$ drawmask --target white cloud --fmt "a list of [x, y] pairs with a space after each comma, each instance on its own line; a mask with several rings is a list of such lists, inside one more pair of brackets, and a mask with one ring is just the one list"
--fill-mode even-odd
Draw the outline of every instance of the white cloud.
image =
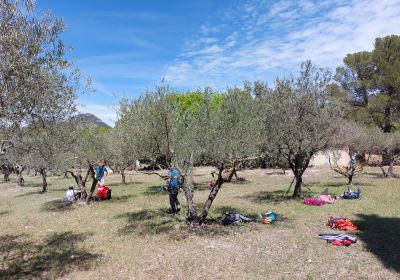
[[[247, 2], [225, 13], [225, 20], [215, 27], [208, 26], [202, 26], [198, 35], [191, 38], [177, 58], [166, 67], [166, 80], [174, 86], [195, 87], [210, 85], [221, 89], [228, 85], [241, 84], [243, 80], [273, 80], [278, 73], [296, 71], [302, 61], [309, 59], [320, 66], [333, 68], [341, 64], [343, 59], [346, 54], [364, 50], [372, 50], [374, 38], [400, 33], [400, 0], [355, 0], [351, 1], [327, 0], [320, 1], [314, 0], [287, 0], [275, 1], [272, 5], [270, 1], [259, 0]], [[220, 31], [218, 40], [208, 41], [210, 30]]]
[[225, 49], [222, 47], [218, 45], [214, 45], [207, 47], [203, 49], [196, 51], [190, 51], [186, 53], [185, 52], [185, 56], [189, 57], [197, 55], [207, 55], [219, 53], [223, 52]]
[[212, 34], [210, 33], [215, 33], [219, 31], [219, 28], [207, 25], [203, 24], [205, 25], [201, 25], [200, 28], [201, 32], [205, 35]]

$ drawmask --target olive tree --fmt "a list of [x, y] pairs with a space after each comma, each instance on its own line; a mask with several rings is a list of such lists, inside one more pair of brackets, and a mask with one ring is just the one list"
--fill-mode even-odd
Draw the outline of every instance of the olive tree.
[[[75, 137], [75, 141], [71, 150], [72, 156], [70, 167], [66, 172], [71, 174], [82, 194], [82, 199], [86, 199], [89, 202], [96, 188], [97, 182], [93, 165], [99, 160], [107, 159], [108, 154], [107, 141], [107, 135], [109, 132], [110, 128], [104, 127], [83, 127], [77, 126], [71, 134], [71, 137]], [[90, 178], [93, 181], [88, 195], [86, 189], [86, 184]], [[87, 170], [85, 175], [82, 170]]]
[[10, 180], [10, 175], [14, 173], [15, 174], [17, 175], [17, 186], [23, 187], [24, 183], [23, 172], [26, 170], [27, 166], [25, 162], [26, 150], [23, 151], [15, 149], [14, 146], [9, 149], [7, 153], [7, 157], [2, 158], [1, 164], [1, 168], [3, 172], [4, 176], [4, 182], [9, 182]]
[[134, 137], [130, 137], [130, 132], [131, 126], [123, 120], [120, 120], [112, 130], [108, 133], [106, 137], [108, 154], [107, 158], [115, 167], [116, 171], [120, 172], [122, 180], [122, 184], [126, 185], [126, 179], [125, 170], [134, 163], [138, 156], [136, 140], [138, 140]]
[[53, 172], [54, 175], [59, 171], [65, 172], [69, 167], [72, 158], [72, 154], [71, 152], [75, 139], [71, 137], [70, 133], [73, 128], [70, 123], [48, 123], [45, 128], [38, 127], [31, 129], [30, 133], [24, 135], [28, 143], [23, 146], [29, 146], [29, 152], [27, 155], [27, 166], [32, 168], [38, 171], [42, 178], [42, 192], [46, 192], [48, 187], [47, 178], [49, 172]]
[[302, 197], [302, 193], [303, 175], [309, 165], [311, 159], [317, 152], [325, 150], [330, 147], [332, 138], [337, 129], [339, 113], [336, 109], [335, 105], [329, 100], [328, 85], [331, 80], [331, 76], [330, 72], [324, 69], [317, 68], [309, 61], [301, 64], [301, 69], [298, 75], [276, 80], [276, 85], [275, 89], [265, 96], [261, 102], [260, 114], [262, 117], [261, 142], [267, 152], [276, 152], [287, 160], [289, 167], [293, 172], [296, 180], [293, 198], [298, 198]]
[[[44, 129], [46, 121], [62, 121], [75, 112], [75, 92], [79, 84], [79, 73], [73, 66], [72, 60], [66, 57], [69, 51], [61, 38], [65, 26], [62, 21], [54, 17], [49, 12], [40, 16], [35, 9], [35, 2], [30, 0], [21, 1], [1, 0], [0, 5], [0, 120], [0, 157], [6, 160], [16, 167], [19, 176], [18, 183], [22, 185], [22, 173], [25, 167], [20, 161], [25, 157], [28, 147], [23, 147], [20, 143], [27, 143], [22, 139], [28, 131], [27, 127], [32, 124], [40, 124]], [[12, 155], [7, 154], [12, 151]]]
[[[330, 168], [348, 179], [348, 185], [352, 184], [353, 178], [356, 174], [362, 171], [370, 156], [372, 154], [378, 151], [379, 144], [377, 144], [376, 135], [382, 133], [380, 129], [376, 127], [367, 127], [357, 123], [343, 121], [341, 124], [339, 129], [335, 135], [334, 134], [332, 149], [329, 153], [329, 162]], [[346, 163], [342, 163], [341, 155], [338, 151], [346, 154], [350, 161]]]
[[[217, 168], [217, 177], [215, 186], [211, 189], [210, 193], [199, 215], [194, 218], [192, 222], [202, 224], [205, 220], [208, 214], [210, 208], [224, 182], [230, 182], [236, 173], [237, 164], [247, 159], [258, 155], [259, 148], [257, 141], [260, 128], [257, 120], [258, 116], [256, 108], [256, 101], [249, 91], [238, 88], [231, 88], [222, 97], [218, 107], [210, 106], [210, 102], [205, 102], [203, 107], [200, 108], [200, 116], [196, 117], [197, 123], [198, 138], [201, 142], [197, 145], [204, 153], [208, 153], [208, 157], [214, 162]], [[224, 173], [229, 162], [231, 163], [231, 170], [225, 174]]]
[[[243, 92], [237, 89], [232, 89], [221, 99], [215, 95], [208, 89], [204, 90], [200, 95], [186, 94], [170, 91], [168, 87], [163, 85], [135, 100], [121, 103], [121, 121], [129, 123], [131, 131], [131, 139], [135, 137], [141, 157], [151, 159], [156, 162], [162, 164], [164, 160], [171, 162], [181, 171], [183, 189], [188, 206], [187, 219], [188, 223], [193, 226], [201, 225], [205, 221], [209, 210], [220, 188], [225, 181], [222, 173], [226, 167], [226, 161], [243, 158], [252, 153], [247, 147], [251, 147], [252, 139], [256, 139], [252, 133], [247, 133], [249, 129], [255, 127], [252, 124], [254, 112], [251, 107], [253, 100], [249, 93]], [[194, 191], [193, 172], [193, 165], [201, 162], [205, 159], [214, 162], [218, 168], [216, 184], [203, 206], [201, 212], [197, 213]], [[188, 102], [186, 98], [193, 98], [197, 95], [196, 102]], [[190, 103], [192, 106], [185, 106]]]
[[[372, 136], [371, 138], [374, 144], [374, 150], [376, 154], [381, 155], [382, 159], [379, 163], [380, 168], [384, 177], [395, 177], [394, 170], [394, 163], [400, 154], [400, 131], [390, 133], [386, 133], [381, 130], [377, 130]], [[385, 171], [385, 166], [388, 160], [387, 168]]]

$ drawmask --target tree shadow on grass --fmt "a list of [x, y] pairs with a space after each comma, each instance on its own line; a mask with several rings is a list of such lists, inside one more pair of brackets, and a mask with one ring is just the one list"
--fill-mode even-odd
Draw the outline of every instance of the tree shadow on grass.
[[118, 182], [106, 183], [106, 186], [111, 187], [115, 186], [122, 187], [129, 187], [136, 186], [144, 184], [144, 182], [126, 182], [128, 183], [124, 185], [121, 180], [121, 182]]
[[65, 201], [64, 199], [56, 199], [58, 200], [54, 200], [46, 202], [42, 207], [42, 211], [53, 212], [62, 212], [74, 210], [73, 203]]
[[254, 193], [244, 196], [239, 196], [239, 198], [246, 199], [250, 200], [255, 203], [280, 202], [293, 200], [292, 199], [290, 195], [290, 191], [289, 194], [285, 195], [286, 191], [280, 190], [276, 190], [278, 191], [262, 191]]
[[194, 187], [196, 191], [210, 191], [209, 184], [209, 182], [203, 182], [201, 183], [194, 183]]
[[146, 235], [153, 235], [158, 234], [167, 233], [172, 230], [175, 225], [185, 220], [185, 215], [183, 214], [174, 216], [167, 214], [168, 208], [161, 208], [156, 210], [144, 210], [136, 212], [130, 212], [122, 214], [116, 216], [117, 219], [126, 219], [126, 225], [118, 231], [121, 235], [136, 234], [143, 236]]
[[[255, 223], [257, 221], [258, 213], [251, 213], [246, 210], [230, 206], [220, 206], [216, 207], [212, 207], [210, 210], [210, 217], [206, 219], [206, 220], [203, 226], [195, 230], [196, 235], [204, 236], [227, 235], [235, 233], [239, 231], [243, 231], [256, 230]], [[225, 213], [238, 213], [252, 220], [249, 222], [243, 222], [239, 224], [232, 225], [226, 226], [222, 225], [219, 219], [223, 217]], [[216, 218], [210, 218], [214, 216]]]
[[242, 209], [230, 206], [220, 206], [216, 207], [210, 209], [211, 213], [215, 215], [215, 214], [222, 217], [224, 214], [228, 212], [233, 213], [238, 213], [250, 218], [253, 218], [257, 216], [257, 213], [251, 213], [244, 209]]
[[141, 194], [148, 196], [167, 195], [167, 192], [160, 189], [164, 186], [156, 185], [155, 185], [153, 186], [147, 187], [146, 190]]
[[[172, 238], [178, 240], [184, 239], [191, 235], [206, 236], [227, 235], [232, 234], [238, 231], [245, 231], [257, 229], [252, 222], [248, 223], [243, 222], [239, 225], [231, 226], [224, 226], [215, 218], [208, 218], [201, 227], [191, 228], [185, 223], [186, 219], [186, 209], [182, 209], [181, 215], [174, 216], [167, 214], [167, 208], [161, 208], [156, 210], [145, 210], [134, 212], [130, 212], [118, 215], [114, 218], [121, 219], [126, 219], [126, 224], [119, 230], [119, 234], [124, 235], [135, 234], [141, 236], [150, 235], [167, 234]], [[244, 211], [240, 209], [228, 206], [223, 206], [212, 208], [211, 216], [221, 217], [227, 212], [233, 212], [240, 213], [250, 218], [256, 218], [257, 214]], [[197, 204], [198, 214], [201, 210], [202, 204]]]
[[[259, 204], [271, 202], [274, 203], [286, 202], [295, 201], [292, 197], [293, 189], [292, 189], [287, 193], [286, 194], [287, 190], [266, 191], [262, 191], [254, 193], [244, 196], [238, 196], [238, 198], [245, 199], [247, 199], [255, 203], [261, 203]], [[304, 197], [310, 197], [316, 193], [303, 189], [302, 193]]]
[[58, 278], [70, 272], [74, 269], [87, 270], [91, 267], [91, 262], [100, 256], [83, 249], [78, 245], [85, 240], [84, 234], [77, 234], [69, 231], [61, 233], [55, 233], [49, 236], [43, 241], [39, 243], [33, 243], [28, 235], [6, 235], [0, 237], [0, 256], [2, 260], [0, 267], [0, 279], [51, 279]]
[[286, 176], [288, 173], [287, 169], [284, 173], [283, 169], [275, 169], [271, 171], [267, 171], [263, 174], [268, 175], [282, 175]]
[[52, 193], [61, 193], [59, 192], [65, 193], [67, 189], [50, 189], [46, 192], [38, 191], [31, 191], [21, 194], [15, 196], [18, 197], [22, 197], [36, 195], [40, 195]]
[[366, 245], [368, 250], [379, 258], [379, 259], [388, 269], [392, 269], [400, 273], [400, 241], [399, 237], [400, 235], [400, 218], [394, 217], [381, 217], [377, 215], [366, 215], [360, 214], [356, 216], [360, 219], [353, 222], [360, 227], [360, 231], [357, 235]]
[[[38, 188], [42, 188], [42, 183], [40, 182], [34, 182], [30, 181], [26, 182], [25, 180], [24, 185], [24, 187]], [[48, 187], [52, 184], [48, 183]]]
[[12, 212], [8, 210], [4, 210], [6, 211], [0, 211], [0, 216], [4, 216], [9, 214]]
[[396, 179], [400, 178], [400, 175], [398, 174], [393, 174], [393, 177], [385, 177], [382, 172], [364, 172], [361, 174], [368, 176], [368, 179]]
[[122, 203], [126, 202], [131, 198], [133, 198], [137, 196], [135, 195], [131, 194], [130, 195], [126, 195], [114, 196], [113, 194], [111, 199], [106, 201], [108, 203]]
[[325, 183], [317, 182], [309, 182], [311, 183], [307, 183], [306, 186], [316, 188], [320, 187], [319, 188], [323, 189], [327, 187], [330, 188], [346, 188], [347, 186], [348, 185], [344, 182], [323, 182]]
[[39, 191], [32, 191], [34, 192], [29, 192], [18, 195], [15, 197], [23, 197], [35, 195], [41, 195], [46, 193]]

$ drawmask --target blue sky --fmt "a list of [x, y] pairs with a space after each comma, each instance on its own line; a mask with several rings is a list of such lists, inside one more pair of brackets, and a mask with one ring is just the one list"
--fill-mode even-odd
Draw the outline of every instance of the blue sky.
[[112, 125], [117, 116], [112, 106], [117, 105], [122, 96], [136, 97], [148, 88], [152, 88], [163, 79], [173, 87], [180, 89], [192, 89], [207, 86], [219, 89], [242, 84], [244, 80], [262, 80], [271, 84], [275, 77], [296, 71], [303, 60], [311, 59], [320, 66], [334, 68], [339, 65], [346, 54], [358, 51], [372, 49], [374, 38], [391, 34], [400, 34], [400, 0], [356, 0], [352, 1], [324, 0], [156, 0], [149, 1], [106, 0], [36, 0], [39, 10], [51, 9], [56, 16], [63, 18], [67, 26], [64, 36], [66, 44], [74, 47], [72, 54], [83, 74], [92, 77], [92, 87], [95, 91], [79, 97], [80, 111], [93, 113]]

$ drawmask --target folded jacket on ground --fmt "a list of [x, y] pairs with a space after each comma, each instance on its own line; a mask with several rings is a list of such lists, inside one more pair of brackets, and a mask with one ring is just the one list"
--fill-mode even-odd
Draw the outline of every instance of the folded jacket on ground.
[[349, 246], [357, 242], [357, 237], [354, 236], [349, 234], [319, 234], [319, 238], [325, 240], [332, 245], [339, 246]]
[[326, 202], [322, 200], [310, 198], [305, 198], [304, 200], [304, 204], [316, 206], [320, 206], [326, 204]]
[[314, 199], [324, 201], [327, 203], [334, 203], [335, 201], [335, 199], [330, 195], [318, 194], [314, 196]]

